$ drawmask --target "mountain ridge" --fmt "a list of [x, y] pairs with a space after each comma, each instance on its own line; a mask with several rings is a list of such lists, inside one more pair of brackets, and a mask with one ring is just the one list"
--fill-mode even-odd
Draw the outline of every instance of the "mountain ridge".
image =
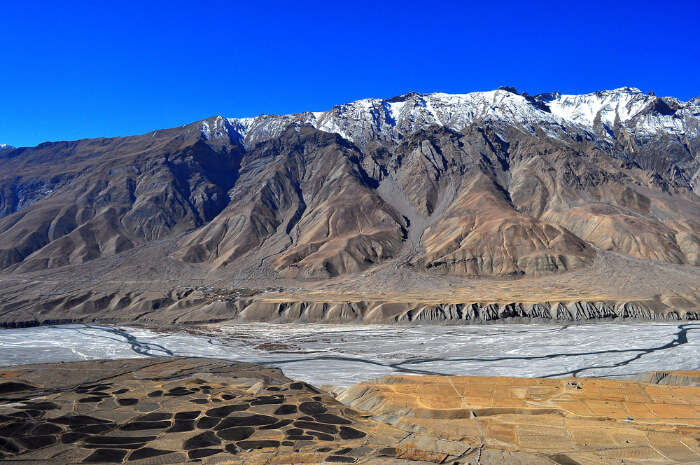
[[[532, 134], [541, 129], [548, 137], [561, 138], [572, 136], [592, 141], [605, 150], [615, 152], [644, 152], [647, 145], [657, 143], [656, 139], [662, 139], [670, 154], [688, 164], [684, 182], [692, 189], [697, 189], [700, 178], [700, 164], [697, 159], [697, 151], [691, 148], [700, 144], [700, 97], [683, 102], [672, 97], [658, 97], [629, 86], [579, 95], [566, 95], [558, 93], [541, 94], [531, 97], [525, 93], [517, 94], [514, 89], [502, 88], [493, 91], [464, 94], [448, 94], [440, 93], [420, 94], [414, 92], [387, 99], [364, 99], [336, 106], [326, 112], [307, 112], [285, 115], [262, 115], [250, 118], [228, 118], [218, 116], [202, 121], [202, 134], [207, 140], [228, 137], [241, 143], [252, 145], [268, 138], [278, 136], [289, 124], [308, 125], [327, 132], [334, 132], [362, 147], [375, 140], [385, 143], [398, 143], [405, 135], [428, 125], [435, 124], [459, 131], [476, 122], [514, 124]], [[654, 163], [643, 158], [643, 163]], [[672, 169], [671, 164], [667, 164], [666, 169]]]
[[[246, 130], [255, 119], [265, 119], [301, 117], [311, 115], [317, 118], [336, 109], [355, 104], [365, 104], [373, 102], [386, 102], [395, 103], [402, 102], [412, 97], [440, 96], [460, 98], [461, 97], [474, 96], [505, 92], [522, 98], [535, 106], [539, 104], [546, 104], [564, 98], [565, 100], [614, 94], [626, 94], [644, 98], [647, 103], [655, 101], [670, 102], [673, 106], [677, 106], [691, 110], [694, 117], [700, 117], [700, 95], [685, 101], [672, 96], [659, 97], [653, 92], [645, 93], [635, 87], [625, 86], [613, 89], [599, 90], [583, 94], [563, 94], [558, 91], [540, 93], [533, 96], [525, 92], [519, 92], [513, 86], [502, 86], [494, 90], [488, 91], [477, 91], [460, 94], [454, 94], [439, 92], [422, 93], [414, 91], [388, 98], [365, 98], [337, 105], [328, 110], [322, 111], [304, 111], [286, 114], [269, 114], [263, 113], [256, 116], [238, 117], [228, 117], [218, 114], [178, 126], [171, 127], [170, 129], [184, 128], [197, 123], [203, 123], [202, 132], [207, 133], [206, 127], [210, 120], [223, 119], [234, 125], [238, 123], [238, 127], [232, 128], [242, 131], [238, 134], [243, 138], [247, 135]], [[139, 134], [131, 135], [90, 137], [77, 140], [112, 139], [152, 134], [166, 129], [157, 129]], [[0, 149], [28, 148], [33, 146], [23, 146], [17, 147], [10, 144], [0, 144]], [[65, 142], [70, 142], [75, 140], [58, 140], [54, 141], [46, 141], [39, 144]], [[548, 107], [545, 112], [552, 113]]]
[[[283, 115], [260, 115], [256, 117], [229, 118], [219, 115], [211, 118], [222, 118], [231, 124], [230, 128], [236, 130], [241, 138], [245, 138], [252, 128], [254, 136], [256, 127], [267, 120], [292, 119], [331, 132], [338, 126], [328, 117], [335, 111], [345, 112], [349, 109], [380, 110], [384, 107], [387, 122], [396, 122], [406, 102], [416, 103], [420, 101], [435, 118], [435, 122], [458, 130], [467, 120], [478, 118], [481, 110], [481, 116], [490, 116], [486, 107], [489, 103], [515, 107], [509, 115], [532, 118], [529, 122], [534, 121], [533, 115], [517, 114], [518, 107], [531, 107], [532, 112], [538, 110], [542, 113], [548, 113], [567, 122], [578, 122], [582, 128], [589, 129], [594, 127], [597, 113], [604, 113], [603, 122], [609, 126], [614, 122], [618, 112], [610, 119], [611, 103], [623, 103], [622, 123], [624, 123], [636, 116], [645, 116], [642, 114], [651, 105], [658, 104], [663, 116], [673, 116], [678, 112], [687, 113], [696, 120], [700, 115], [700, 96], [684, 102], [673, 97], [657, 97], [651, 93], [645, 94], [636, 88], [628, 87], [593, 92], [588, 94], [562, 94], [558, 92], [546, 93], [530, 96], [526, 93], [519, 94], [512, 88], [502, 87], [493, 91], [475, 92], [465, 94], [427, 93], [412, 92], [387, 99], [367, 98], [335, 106], [329, 110], [321, 112], [305, 112]], [[450, 118], [450, 115], [441, 114], [432, 108], [434, 102], [446, 103], [461, 107], [464, 118]], [[664, 129], [676, 131], [680, 129], [677, 125], [667, 124]], [[492, 104], [490, 109], [497, 111], [496, 116], [507, 115], [505, 111], [499, 113]], [[203, 129], [203, 133], [209, 137], [211, 130], [207, 129], [208, 123]], [[341, 134], [343, 138], [353, 140], [352, 134]], [[546, 122], [554, 124], [563, 122], [554, 119]], [[576, 107], [583, 106], [585, 111], [575, 111]], [[668, 118], [656, 123], [669, 123]], [[696, 136], [698, 129], [694, 126], [693, 131]]]
[[[642, 260], [652, 269], [669, 263], [687, 270], [670, 272], [683, 284], [677, 291], [686, 307], [700, 301], [696, 277], [700, 263], [700, 200], [697, 195], [700, 176], [700, 100], [681, 102], [626, 88], [576, 96], [545, 94], [533, 97], [506, 89], [470, 94], [407, 94], [398, 98], [359, 100], [323, 112], [236, 119], [216, 117], [136, 136], [47, 143], [0, 152], [0, 274], [56, 280], [68, 269], [94, 277], [106, 274], [90, 263], [106, 264], [110, 276], [129, 280], [135, 274], [149, 281], [187, 280], [254, 283], [258, 286], [273, 286], [280, 282], [313, 283], [342, 280], [373, 288], [393, 273], [410, 281], [429, 273], [441, 283], [456, 275], [469, 279], [526, 279], [577, 272], [598, 273], [611, 253]], [[628, 300], [659, 299], [670, 287], [660, 283], [656, 293], [630, 296]], [[615, 265], [604, 272], [624, 273], [624, 265]]]

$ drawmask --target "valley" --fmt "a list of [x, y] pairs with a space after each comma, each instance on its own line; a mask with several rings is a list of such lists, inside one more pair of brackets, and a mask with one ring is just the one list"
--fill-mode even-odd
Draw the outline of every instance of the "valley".
[[700, 323], [644, 323], [609, 323], [578, 325], [531, 324], [496, 324], [471, 326], [313, 325], [246, 324], [197, 326], [187, 329], [155, 330], [142, 328], [89, 325], [72, 325], [0, 330], [0, 366], [135, 357], [197, 356], [252, 363], [280, 368], [290, 377], [319, 386], [347, 386], [387, 375], [430, 375], [550, 377], [604, 377], [623, 380], [660, 367], [669, 370], [700, 370], [697, 357], [700, 346]]

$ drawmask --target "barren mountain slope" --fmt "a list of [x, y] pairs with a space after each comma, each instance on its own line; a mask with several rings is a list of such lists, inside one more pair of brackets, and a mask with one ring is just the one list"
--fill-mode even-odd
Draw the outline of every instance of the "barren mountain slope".
[[[548, 94], [532, 97], [509, 89], [461, 95], [411, 94], [386, 100], [369, 99], [338, 106], [327, 112], [237, 119], [215, 117], [185, 126], [132, 137], [47, 143], [31, 148], [6, 148], [0, 151], [0, 269], [12, 280], [55, 280], [68, 288], [71, 280], [109, 275], [119, 281], [229, 283], [233, 280], [265, 286], [287, 283], [317, 289], [322, 281], [333, 277], [335, 289], [380, 289], [380, 281], [415, 274], [405, 282], [463, 276], [462, 281], [435, 288], [469, 287], [468, 279], [529, 278], [587, 270], [584, 274], [595, 276], [601, 263], [625, 263], [607, 258], [611, 253], [643, 260], [651, 271], [663, 263], [677, 265], [684, 308], [697, 306], [695, 285], [700, 256], [700, 200], [697, 195], [700, 160], [700, 99], [684, 102], [625, 88], [577, 96]], [[660, 299], [669, 288], [658, 283], [658, 292], [644, 291], [642, 298]]]
[[214, 218], [228, 202], [227, 191], [234, 184], [241, 153], [239, 148], [214, 147], [200, 139], [197, 124], [175, 130], [158, 131], [144, 136], [40, 144], [36, 147], [16, 149], [0, 157], [0, 238], [0, 266], [16, 272], [58, 267], [71, 263], [82, 263], [100, 256], [116, 254], [141, 244], [200, 226]]
[[239, 181], [230, 192], [230, 202], [227, 208], [206, 226], [187, 237], [183, 243], [183, 259], [191, 262], [208, 261], [216, 268], [230, 266], [239, 258], [255, 265], [273, 256], [273, 268], [289, 275], [320, 277], [358, 271], [378, 262], [392, 257], [401, 246], [405, 228], [405, 220], [380, 198], [374, 188], [374, 180], [370, 179], [359, 164], [362, 154], [355, 146], [336, 135], [321, 132], [308, 126], [297, 130], [291, 128], [279, 137], [259, 144], [248, 151], [241, 164]]

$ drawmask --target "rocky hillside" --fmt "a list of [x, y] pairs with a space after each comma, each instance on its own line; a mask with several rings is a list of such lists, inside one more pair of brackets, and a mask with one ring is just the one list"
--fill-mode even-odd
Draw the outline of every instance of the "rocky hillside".
[[413, 93], [385, 100], [368, 99], [338, 106], [326, 112], [235, 119], [216, 117], [181, 127], [130, 137], [45, 143], [29, 148], [0, 149], [0, 269], [15, 274], [78, 265], [166, 241], [168, 261], [219, 273], [261, 272], [277, 278], [325, 278], [361, 272], [387, 262], [401, 269], [473, 276], [536, 276], [590, 267], [599, 253], [609, 251], [654, 262], [700, 266], [700, 97], [687, 102], [624, 88], [583, 95], [542, 94], [535, 97], [506, 88], [461, 95]]

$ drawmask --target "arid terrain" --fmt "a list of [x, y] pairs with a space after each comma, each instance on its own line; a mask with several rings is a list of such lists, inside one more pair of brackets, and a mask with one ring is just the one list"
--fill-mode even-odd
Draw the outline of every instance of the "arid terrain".
[[[137, 136], [47, 143], [33, 147], [0, 149], [0, 319], [6, 368], [0, 369], [0, 459], [9, 463], [291, 463], [596, 465], [601, 464], [695, 464], [700, 461], [697, 371], [697, 322], [700, 318], [700, 123], [700, 102], [657, 97], [628, 87], [576, 96], [555, 93], [532, 96], [508, 88], [470, 94], [410, 94], [390, 99], [367, 99], [335, 107], [327, 112], [236, 119], [219, 117]], [[312, 322], [392, 325], [334, 330], [264, 324]], [[324, 390], [289, 378], [273, 365], [324, 383]], [[422, 326], [410, 336], [400, 332], [419, 323], [462, 325], [457, 329]], [[505, 323], [521, 324], [470, 328], [466, 324]], [[603, 328], [577, 323], [616, 321]], [[543, 376], [530, 378], [482, 376], [495, 375]], [[147, 357], [120, 361], [118, 355]], [[19, 365], [44, 360], [60, 363]]]
[[614, 381], [591, 378], [550, 380], [507, 378], [429, 377], [389, 377], [330, 394], [303, 382], [294, 382], [275, 369], [214, 359], [171, 357], [20, 366], [0, 369], [0, 459], [5, 463], [113, 463], [158, 464], [193, 462], [215, 464], [319, 464], [323, 463], [495, 465], [504, 463], [530, 465], [619, 464], [695, 464], [700, 460], [700, 401], [699, 392], [700, 372], [653, 372], [635, 381]]
[[413, 93], [390, 99], [367, 99], [337, 106], [326, 112], [247, 118], [214, 118], [138, 136], [45, 143], [34, 147], [0, 148], [0, 323], [7, 326], [76, 321], [134, 321], [155, 324], [232, 320], [390, 322], [417, 321], [487, 321], [512, 318], [570, 320], [609, 318], [697, 319], [700, 309], [700, 201], [698, 197], [700, 131], [698, 98], [685, 102], [625, 88], [582, 95], [542, 94], [534, 97], [507, 88], [459, 95]]
[[214, 358], [280, 368], [290, 378], [317, 386], [345, 387], [390, 375], [470, 376], [506, 376], [536, 378], [588, 377], [624, 379], [662, 368], [671, 371], [697, 369], [700, 350], [700, 322], [622, 321], [596, 324], [543, 323], [445, 324], [378, 325], [245, 323], [196, 325], [151, 328], [88, 324], [52, 325], [4, 329], [0, 333], [0, 366], [108, 359], [174, 356]]
[[188, 2], [127, 0], [118, 2], [3, 2], [0, 11], [0, 351], [0, 465], [333, 465], [700, 465], [700, 46], [700, 1], [582, 4], [559, 2]]

